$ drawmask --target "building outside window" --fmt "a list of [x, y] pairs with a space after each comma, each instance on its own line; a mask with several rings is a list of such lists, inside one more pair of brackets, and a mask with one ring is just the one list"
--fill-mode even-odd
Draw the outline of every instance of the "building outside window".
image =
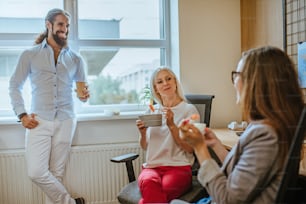
[[[8, 85], [9, 79], [16, 66], [19, 55], [25, 49], [33, 45], [35, 37], [44, 30], [45, 26], [44, 18], [49, 9], [56, 8], [62, 8], [69, 11], [72, 15], [69, 37], [69, 45], [81, 54], [87, 65], [87, 73], [91, 94], [90, 100], [84, 104], [75, 100], [78, 113], [100, 113], [105, 109], [115, 108], [124, 111], [131, 111], [141, 109], [139, 100], [143, 88], [148, 85], [152, 71], [161, 65], [169, 64], [170, 36], [168, 32], [169, 12], [169, 1], [163, 0], [80, 0], [73, 1], [69, 0], [30, 0], [26, 1], [20, 0], [1, 0], [0, 5], [0, 89], [2, 96], [0, 104], [0, 116], [12, 115], [8, 91]], [[29, 105], [30, 97], [30, 88], [27, 83], [24, 88], [25, 103]]]

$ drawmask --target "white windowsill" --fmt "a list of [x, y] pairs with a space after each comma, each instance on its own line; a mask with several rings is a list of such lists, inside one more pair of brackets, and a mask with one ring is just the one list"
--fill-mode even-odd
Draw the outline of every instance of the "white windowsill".
[[143, 114], [143, 111], [133, 111], [131, 112], [120, 112], [120, 114], [118, 115], [108, 115], [99, 113], [79, 114], [77, 116], [78, 121], [87, 121], [102, 120], [106, 120], [131, 119], [137, 119], [139, 115]]
[[[81, 122], [86, 121], [108, 120], [116, 120], [133, 119], [137, 119], [139, 115], [143, 114], [143, 111], [132, 111], [128, 112], [120, 112], [120, 114], [118, 115], [107, 115], [103, 113], [87, 113], [77, 114], [77, 120]], [[8, 116], [6, 117], [0, 117], [0, 126], [3, 125], [14, 125], [14, 124], [18, 125], [20, 124], [16, 116]]]
[[[109, 116], [102, 113], [94, 113], [78, 114], [77, 117], [78, 123], [73, 140], [72, 146], [93, 145], [103, 144], [118, 143], [138, 143], [138, 131], [136, 127], [135, 122], [139, 115], [143, 114], [143, 111], [135, 111], [129, 112], [125, 112], [121, 112], [120, 115], [115, 115]], [[22, 149], [24, 149], [25, 145], [25, 128], [17, 121], [16, 117], [12, 116], [2, 117], [0, 119], [0, 151]]]

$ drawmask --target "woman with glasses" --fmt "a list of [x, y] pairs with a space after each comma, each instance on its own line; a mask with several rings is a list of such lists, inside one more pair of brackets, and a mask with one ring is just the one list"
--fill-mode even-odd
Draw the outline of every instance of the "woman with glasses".
[[[242, 57], [238, 64], [236, 71], [232, 71], [232, 80], [236, 91], [237, 99], [237, 103], [241, 106], [243, 117], [249, 124], [236, 145], [228, 152], [213, 132], [213, 131], [207, 128], [204, 136], [191, 124], [184, 122], [180, 127], [183, 137], [181, 137], [193, 147], [198, 160], [201, 165], [198, 175], [199, 182], [205, 187], [210, 197], [201, 203], [209, 203], [226, 204], [248, 203], [269, 204], [274, 203], [279, 185], [282, 177], [282, 168], [298, 122], [300, 114], [304, 106], [303, 97], [299, 84], [297, 73], [293, 63], [283, 51], [274, 47], [269, 46], [248, 50]], [[211, 146], [223, 162], [221, 169], [218, 165], [211, 157], [206, 147]], [[178, 200], [172, 202], [173, 204], [186, 203]]]

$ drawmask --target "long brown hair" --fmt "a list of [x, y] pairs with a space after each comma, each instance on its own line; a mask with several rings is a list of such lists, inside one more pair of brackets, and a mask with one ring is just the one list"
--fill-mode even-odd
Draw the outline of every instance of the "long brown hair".
[[[59, 15], [65, 15], [69, 20], [71, 15], [66, 11], [58, 8], [53, 8], [55, 9], [51, 9], [47, 14], [45, 18], [45, 22], [48, 21], [52, 23], [54, 22], [56, 16]], [[40, 44], [44, 39], [48, 37], [48, 29], [46, 28], [44, 32], [40, 33], [38, 36], [35, 40], [35, 44]]]
[[243, 63], [243, 67], [241, 75], [243, 85], [241, 97], [241, 101], [243, 117], [249, 120], [262, 120], [273, 127], [278, 135], [281, 158], [285, 158], [287, 152], [296, 128], [300, 114], [304, 105], [302, 93], [299, 83], [297, 72], [294, 65], [286, 53], [277, 48], [269, 46], [248, 50], [242, 57]]

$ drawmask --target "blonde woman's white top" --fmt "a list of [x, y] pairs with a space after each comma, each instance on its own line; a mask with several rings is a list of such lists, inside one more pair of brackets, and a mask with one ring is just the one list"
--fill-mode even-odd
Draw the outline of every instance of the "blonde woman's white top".
[[[153, 168], [159, 166], [181, 166], [192, 165], [194, 161], [194, 157], [192, 153], [188, 153], [181, 149], [175, 142], [167, 125], [166, 126], [166, 121], [163, 116], [162, 126], [154, 127], [149, 127], [147, 130], [147, 136], [146, 134], [148, 144], [146, 154], [146, 163], [142, 164], [144, 168]], [[174, 114], [174, 122], [178, 127], [182, 120], [188, 118], [194, 114], [199, 114], [195, 106], [184, 101], [183, 101], [176, 106], [171, 108]], [[159, 112], [164, 108], [159, 105], [155, 105], [155, 109]]]

